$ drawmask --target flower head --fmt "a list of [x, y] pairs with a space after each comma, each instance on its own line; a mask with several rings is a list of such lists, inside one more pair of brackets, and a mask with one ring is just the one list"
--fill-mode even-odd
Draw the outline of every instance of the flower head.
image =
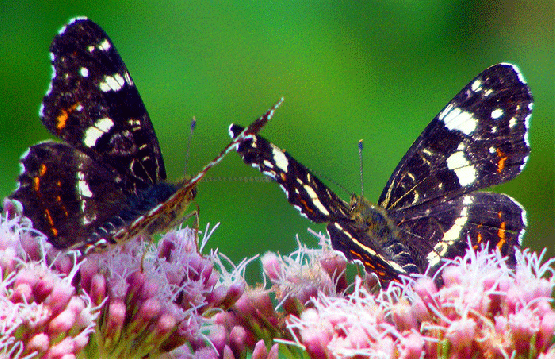
[[290, 318], [288, 326], [296, 338], [297, 344], [305, 348], [312, 358], [341, 358], [358, 356], [419, 358], [423, 355], [428, 358], [443, 357], [510, 357], [514, 355], [526, 356], [551, 353], [555, 324], [555, 313], [550, 304], [555, 281], [551, 267], [553, 260], [541, 265], [541, 256], [526, 251], [517, 253], [516, 271], [512, 271], [498, 253], [470, 249], [464, 257], [450, 261], [442, 270], [444, 286], [438, 289], [432, 279], [426, 276], [395, 282], [376, 295], [366, 289], [361, 280], [356, 281], [352, 294], [332, 297], [321, 293], [313, 302], [312, 308], [306, 310], [299, 316]]
[[[1, 215], [0, 220], [0, 268], [1, 272], [0, 285], [0, 356], [8, 356], [12, 358], [21, 358], [30, 356], [47, 357], [75, 356], [88, 344], [89, 336], [93, 333], [99, 313], [99, 308], [94, 305], [87, 294], [76, 290], [73, 283], [80, 267], [75, 260], [71, 261], [71, 269], [66, 273], [61, 273], [52, 266], [44, 254], [37, 262], [29, 259], [44, 251], [36, 251], [40, 247], [44, 248], [45, 244], [40, 237], [37, 242], [34, 233], [26, 222], [20, 222], [18, 218], [10, 218], [10, 215]], [[28, 255], [24, 248], [31, 248], [32, 255]], [[30, 245], [34, 240], [36, 245]]]
[[23, 358], [35, 355], [41, 357], [125, 357], [134, 358], [171, 356], [177, 358], [238, 358], [250, 354], [253, 359], [277, 358], [279, 345], [289, 354], [301, 349], [312, 358], [389, 357], [393, 358], [448, 357], [554, 357], [555, 312], [551, 305], [554, 285], [553, 260], [543, 261], [543, 256], [526, 251], [517, 251], [515, 268], [510, 267], [498, 253], [471, 249], [462, 257], [447, 261], [437, 274], [442, 281], [423, 275], [405, 277], [377, 291], [368, 277], [357, 276], [349, 285], [345, 258], [332, 250], [327, 237], [321, 236], [322, 249], [313, 250], [299, 243], [299, 249], [290, 255], [265, 254], [260, 260], [269, 285], [248, 286], [244, 278], [245, 267], [254, 259], [245, 260], [236, 265], [216, 250], [200, 254], [211, 232], [207, 230], [203, 238], [198, 239], [198, 231], [186, 228], [168, 233], [156, 244], [137, 238], [104, 252], [81, 257], [77, 253], [57, 251], [30, 227], [30, 223], [8, 210], [0, 218], [0, 356]]

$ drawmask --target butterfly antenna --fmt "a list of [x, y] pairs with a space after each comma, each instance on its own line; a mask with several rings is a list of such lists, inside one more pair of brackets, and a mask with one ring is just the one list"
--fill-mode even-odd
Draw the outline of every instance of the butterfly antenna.
[[324, 174], [311, 168], [308, 170], [311, 172], [320, 179], [322, 179], [336, 186], [347, 194], [349, 195], [353, 195], [353, 193], [348, 189], [344, 186], [335, 180]]
[[204, 176], [208, 170], [220, 162], [226, 155], [237, 147], [239, 143], [254, 135], [256, 135], [262, 128], [273, 116], [275, 112], [283, 102], [283, 98], [278, 102], [262, 116], [245, 128], [236, 136], [232, 136], [233, 140], [210, 162], [196, 175], [187, 182], [187, 187], [195, 186]]
[[[363, 158], [362, 154], [363, 150], [363, 140], [361, 139], [358, 144], [359, 158], [360, 168], [361, 196], [365, 195], [364, 194], [363, 181]], [[324, 179], [330, 183], [334, 184], [336, 186], [342, 190], [346, 193], [352, 196], [355, 193], [353, 193], [347, 189], [347, 188], [336, 181], [332, 179], [327, 176], [310, 169], [311, 173], [312, 172], [319, 177]]]
[[251, 182], [272, 182], [273, 180], [269, 177], [266, 176], [262, 177], [255, 177], [249, 176], [251, 177], [205, 177], [203, 180], [206, 182], [246, 182], [244, 183]]
[[[363, 154], [362, 156], [363, 148], [363, 141], [364, 140], [360, 139], [358, 145], [359, 158], [360, 168], [360, 178], [361, 196], [364, 196], [363, 175]], [[331, 183], [337, 186], [341, 189], [347, 193], [348, 193], [353, 196], [353, 193], [348, 190], [342, 185], [326, 176], [318, 175], [322, 178], [324, 178]], [[315, 174], [319, 174], [317, 172], [313, 171]]]
[[359, 156], [360, 170], [360, 178], [361, 196], [364, 196], [364, 187], [363, 168], [363, 140], [361, 139], [359, 140], [358, 149]]
[[189, 159], [190, 153], [191, 144], [194, 130], [196, 125], [196, 119], [194, 115], [191, 121], [189, 137], [187, 143], [187, 148], [185, 158], [185, 163], [184, 174], [188, 173], [187, 172], [187, 167]]

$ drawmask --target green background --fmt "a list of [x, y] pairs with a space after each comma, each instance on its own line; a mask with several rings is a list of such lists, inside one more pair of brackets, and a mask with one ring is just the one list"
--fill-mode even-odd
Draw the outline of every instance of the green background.
[[[528, 210], [529, 228], [524, 244], [536, 250], [549, 246], [549, 254], [554, 256], [554, 135], [555, 63], [552, 0], [536, 1], [312, 1], [96, 1], [45, 1], [15, 2], [2, 0], [0, 11], [0, 89], [2, 96], [0, 103], [0, 196], [12, 192], [19, 169], [18, 158], [29, 145], [51, 137], [39, 122], [37, 111], [51, 76], [48, 48], [55, 33], [72, 17], [85, 14], [104, 28], [115, 44], [132, 75], [152, 118], [165, 158], [169, 179], [178, 180], [183, 174], [189, 122], [193, 115], [199, 119], [187, 168], [194, 174], [228, 143], [227, 126], [232, 122], [247, 124], [284, 96], [285, 102], [263, 134], [324, 178], [330, 178], [355, 193], [360, 193], [357, 141], [365, 139], [365, 195], [375, 202], [390, 174], [411, 144], [428, 123], [463, 86], [486, 67], [502, 61], [518, 64], [536, 97], [530, 137], [533, 152], [524, 173], [510, 183], [494, 188], [516, 198]], [[234, 153], [208, 175], [222, 180], [200, 183], [197, 201], [202, 229], [206, 223], [222, 223], [208, 244], [236, 260], [269, 250], [287, 253], [296, 247], [295, 235], [312, 247], [317, 240], [306, 231], [308, 227], [323, 231], [324, 226], [310, 223], [289, 206], [278, 186], [265, 182], [223, 180], [231, 177], [259, 178], [261, 174], [243, 164]], [[332, 185], [345, 200], [349, 194]]]

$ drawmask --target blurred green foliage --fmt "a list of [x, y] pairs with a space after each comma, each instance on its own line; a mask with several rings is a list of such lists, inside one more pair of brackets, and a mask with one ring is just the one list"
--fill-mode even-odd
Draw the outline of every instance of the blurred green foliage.
[[[128, 1], [32, 1], [22, 2], [0, 1], [0, 86], [2, 97], [0, 104], [0, 195], [6, 196], [15, 188], [19, 156], [29, 145], [51, 137], [39, 122], [37, 111], [51, 76], [48, 49], [54, 34], [72, 17], [84, 14], [102, 26], [112, 39], [134, 78], [154, 124], [164, 153], [170, 180], [183, 176], [189, 121], [194, 114], [198, 120], [187, 171], [197, 171], [226, 145], [229, 122], [248, 123], [285, 95], [285, 103], [262, 133], [324, 178], [329, 178], [356, 193], [360, 192], [357, 150], [358, 139], [365, 139], [365, 196], [376, 201], [393, 168], [426, 125], [463, 86], [489, 65], [503, 61], [518, 64], [530, 85], [536, 100], [530, 134], [533, 155], [521, 177], [494, 189], [516, 197], [527, 209], [530, 226], [524, 244], [538, 250], [548, 246], [550, 255], [555, 255], [554, 174], [554, 140], [555, 58], [553, 28], [554, 1], [345, 1]], [[244, 166], [234, 153], [208, 175], [219, 180], [199, 184], [200, 224], [222, 222], [207, 246], [220, 249], [234, 260], [269, 250], [288, 252], [296, 247], [295, 235], [308, 244], [315, 245], [315, 240], [305, 228], [324, 229], [305, 220], [287, 203], [278, 186], [264, 182], [226, 181], [231, 177], [258, 177], [260, 173]], [[339, 192], [346, 200], [349, 194]]]

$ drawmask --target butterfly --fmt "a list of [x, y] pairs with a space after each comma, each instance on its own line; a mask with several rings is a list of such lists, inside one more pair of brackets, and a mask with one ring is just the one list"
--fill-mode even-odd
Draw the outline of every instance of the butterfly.
[[167, 182], [163, 158], [151, 120], [128, 70], [109, 37], [97, 24], [86, 18], [80, 17], [71, 20], [55, 37], [50, 47], [53, 70], [53, 76], [39, 112], [43, 125], [62, 142], [46, 141], [30, 147], [21, 159], [22, 171], [18, 179], [18, 187], [10, 198], [21, 203], [24, 215], [30, 219], [35, 229], [45, 234], [49, 242], [58, 249], [80, 249], [84, 251], [106, 247], [110, 243], [119, 243], [139, 234], [151, 235], [179, 224], [187, 207], [196, 195], [196, 186], [210, 168], [215, 165], [242, 140], [259, 131], [272, 116], [279, 103], [254, 122], [193, 177], [176, 184]]
[[[284, 191], [289, 202], [312, 222], [325, 223], [333, 248], [342, 252], [348, 259], [362, 262], [368, 271], [373, 272], [383, 281], [398, 280], [401, 275], [424, 273], [430, 267], [432, 272], [439, 267], [442, 258], [453, 258], [464, 255], [469, 243], [476, 248], [482, 244], [497, 249], [514, 261], [514, 248], [520, 246], [526, 225], [526, 211], [516, 200], [504, 194], [476, 191], [511, 180], [523, 171], [529, 155], [528, 128], [533, 105], [533, 99], [529, 88], [517, 67], [511, 64], [501, 63], [486, 69], [462, 89], [428, 125], [402, 158], [387, 183], [376, 205], [361, 196], [352, 195], [349, 202], [344, 201], [292, 156], [261, 136], [255, 136], [237, 145], [237, 151], [245, 163], [254, 167], [277, 182]], [[231, 138], [236, 138], [244, 128], [233, 123], [229, 129]]]

